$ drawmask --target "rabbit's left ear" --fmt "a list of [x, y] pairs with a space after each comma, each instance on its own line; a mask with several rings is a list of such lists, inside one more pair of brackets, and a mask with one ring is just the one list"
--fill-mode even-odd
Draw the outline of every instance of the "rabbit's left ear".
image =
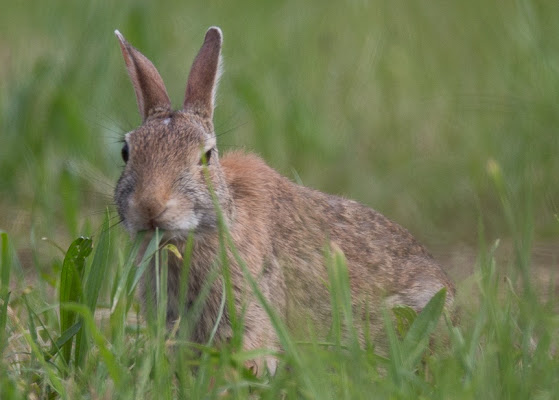
[[202, 46], [192, 65], [187, 84], [183, 110], [197, 114], [203, 118], [211, 120], [213, 116], [213, 112], [215, 104], [215, 96], [220, 73], [220, 54], [222, 43], [222, 31], [217, 27], [210, 27], [207, 32]]
[[134, 88], [139, 109], [143, 122], [154, 112], [162, 110], [171, 110], [171, 103], [162, 79], [154, 65], [141, 53], [127, 42], [119, 31], [116, 29], [115, 34], [118, 38], [127, 69]]

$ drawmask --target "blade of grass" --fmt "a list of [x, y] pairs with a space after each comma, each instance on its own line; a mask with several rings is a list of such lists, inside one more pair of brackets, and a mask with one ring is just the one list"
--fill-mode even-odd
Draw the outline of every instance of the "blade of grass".
[[45, 357], [46, 361], [48, 361], [58, 353], [62, 347], [69, 343], [71, 344], [71, 339], [78, 333], [82, 326], [82, 321], [78, 321], [61, 334], [59, 338], [55, 342], [50, 349]]
[[334, 258], [335, 274], [337, 282], [336, 286], [337, 294], [339, 298], [339, 303], [341, 304], [345, 323], [345, 329], [349, 337], [351, 349], [355, 356], [360, 352], [359, 340], [357, 330], [354, 324], [353, 311], [347, 263], [344, 255], [340, 248], [334, 247]]
[[[58, 344], [58, 340], [54, 340], [53, 336], [52, 336], [48, 327], [44, 324], [42, 320], [39, 316], [42, 312], [38, 313], [33, 310], [30, 305], [28, 300], [27, 295], [24, 294], [23, 298], [28, 312], [29, 324], [29, 333], [30, 337], [39, 348], [41, 347], [37, 333], [35, 321], [38, 321], [42, 332], [47, 336], [48, 340], [52, 343], [51, 350], [43, 351], [43, 357], [46, 361], [50, 361], [52, 357], [60, 351]], [[64, 365], [64, 375], [68, 368], [68, 364], [65, 359], [61, 359]]]
[[99, 351], [101, 357], [106, 366], [108, 372], [117, 387], [125, 387], [127, 380], [127, 370], [121, 366], [114, 355], [106, 345], [106, 340], [96, 326], [92, 312], [87, 306], [83, 304], [70, 303], [62, 306], [80, 315], [82, 321], [83, 321], [85, 329], [80, 330], [80, 332], [88, 332], [88, 334], [93, 340]]
[[29, 329], [30, 336], [33, 341], [38, 344], [38, 340], [36, 327], [34, 319], [34, 313], [31, 308], [28, 301], [27, 297], [24, 293], [23, 297], [26, 307], [28, 315], [28, 319]]
[[0, 354], [2, 354], [7, 342], [7, 334], [6, 330], [7, 318], [7, 309], [10, 295], [9, 290], [9, 285], [11, 266], [11, 260], [9, 250], [9, 241], [7, 233], [1, 231], [0, 236], [1, 245], [0, 249], [1, 253], [0, 258], [1, 265], [0, 276], [1, 281], [0, 284], [0, 300], [3, 302], [0, 306]]
[[[185, 246], [184, 252], [182, 256], [183, 258], [183, 262], [180, 276], [179, 295], [179, 304], [186, 304], [187, 300], [187, 293], [189, 284], [191, 260], [194, 244], [194, 235], [191, 231], [188, 236]], [[180, 313], [180, 317], [184, 319], [186, 309], [185, 307], [181, 307]]]
[[9, 290], [9, 284], [11, 268], [11, 264], [9, 246], [9, 241], [8, 234], [4, 232], [0, 232], [1, 250], [1, 272], [0, 279], [1, 277], [0, 291], [1, 296], [5, 296]]
[[33, 339], [28, 329], [22, 326], [20, 322], [16, 318], [15, 323], [17, 329], [28, 344], [35, 359], [41, 367], [41, 371], [47, 378], [51, 388], [55, 390], [61, 398], [66, 399], [67, 398], [66, 390], [60, 375], [53, 364], [45, 360], [43, 352], [39, 346]]
[[211, 346], [213, 342], [216, 333], [224, 312], [226, 300], [225, 282], [222, 281], [222, 296], [215, 324], [211, 331], [210, 336], [207, 343], [208, 346]]
[[385, 308], [383, 308], [382, 313], [389, 346], [389, 367], [390, 375], [396, 387], [400, 388], [402, 385], [402, 380], [401, 371], [403, 363], [402, 348], [397, 336], [392, 320], [391, 316]]
[[138, 284], [140, 279], [149, 265], [152, 259], [156, 253], [159, 247], [160, 237], [153, 235], [145, 251], [141, 261], [136, 271], [130, 284], [127, 289], [129, 295], [133, 293], [136, 288]]
[[125, 332], [127, 324], [127, 316], [134, 299], [134, 293], [129, 293], [128, 288], [132, 285], [137, 257], [144, 240], [144, 232], [140, 232], [133, 243], [120, 274], [114, 281], [114, 289], [112, 292], [110, 311], [110, 323], [112, 335], [112, 339], [115, 349], [126, 349], [125, 342]]
[[4, 350], [7, 343], [7, 339], [8, 335], [6, 331], [7, 319], [7, 310], [9, 299], [11, 293], [9, 292], [0, 299], [2, 303], [0, 307], [0, 354], [2, 354]]
[[132, 272], [135, 266], [136, 259], [142, 244], [145, 238], [145, 232], [139, 232], [135, 239], [131, 250], [130, 251], [119, 280], [113, 296], [111, 300], [111, 308], [110, 310], [111, 314], [114, 312], [116, 307], [120, 300], [121, 295], [124, 293], [129, 294], [128, 288], [131, 284]]
[[335, 343], [338, 347], [342, 346], [342, 334], [341, 301], [338, 295], [340, 291], [336, 263], [332, 254], [329, 248], [326, 248], [325, 258], [329, 279], [330, 289], [329, 287], [332, 318], [331, 326], [329, 334], [327, 338]]
[[[156, 336], [155, 369], [155, 383], [159, 390], [158, 397], [165, 399], [171, 399], [171, 384], [169, 370], [169, 363], [166, 354], [165, 342], [167, 331], [168, 284], [168, 252], [161, 249], [155, 255], [157, 314], [156, 328], [157, 330]], [[160, 230], [156, 228], [155, 232], [156, 242], [160, 242], [162, 234]]]

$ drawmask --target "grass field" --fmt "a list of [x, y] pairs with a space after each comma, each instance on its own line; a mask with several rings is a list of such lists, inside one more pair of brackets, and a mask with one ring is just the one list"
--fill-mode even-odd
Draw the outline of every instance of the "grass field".
[[[0, 15], [0, 256], [0, 398], [236, 398], [435, 398], [556, 398], [559, 373], [558, 347], [559, 173], [559, 3], [518, 0], [505, 5], [497, 1], [444, 2], [353, 1], [209, 2], [170, 1], [70, 2], [57, 1], [4, 3]], [[257, 153], [283, 174], [306, 185], [359, 200], [402, 224], [436, 253], [458, 283], [461, 318], [453, 328], [440, 316], [439, 297], [418, 318], [403, 311], [395, 327], [387, 317], [385, 327], [391, 343], [387, 359], [334, 337], [329, 345], [293, 342], [279, 321], [276, 325], [285, 349], [277, 376], [256, 379], [240, 366], [253, 355], [240, 352], [236, 341], [219, 351], [212, 347], [194, 348], [181, 329], [166, 337], [161, 310], [145, 323], [137, 323], [131, 258], [136, 248], [118, 224], [111, 194], [123, 164], [120, 157], [121, 137], [140, 123], [133, 93], [113, 30], [118, 29], [159, 68], [176, 108], [182, 103], [188, 70], [209, 25], [219, 25], [224, 33], [224, 73], [220, 86], [215, 121], [220, 152], [241, 147]], [[343, 300], [345, 291], [343, 276], [331, 282], [340, 326], [351, 320]], [[439, 318], [442, 339], [428, 351], [429, 333]], [[82, 273], [84, 291], [68, 273], [71, 265]], [[164, 270], [166, 250], [162, 250], [160, 267]]]

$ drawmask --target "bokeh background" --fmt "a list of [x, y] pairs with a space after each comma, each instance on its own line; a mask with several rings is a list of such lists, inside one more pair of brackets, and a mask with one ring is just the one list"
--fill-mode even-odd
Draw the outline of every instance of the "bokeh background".
[[140, 123], [134, 96], [113, 30], [119, 29], [130, 42], [154, 62], [166, 82], [171, 99], [177, 108], [182, 102], [188, 70], [209, 26], [219, 25], [224, 33], [224, 74], [220, 84], [215, 124], [221, 153], [239, 147], [258, 153], [284, 175], [320, 190], [358, 199], [407, 227], [447, 264], [455, 278], [462, 279], [473, 265], [479, 240], [489, 242], [501, 237], [506, 254], [507, 240], [522, 231], [533, 246], [536, 261], [548, 267], [556, 267], [559, 256], [559, 186], [557, 182], [559, 163], [559, 2], [513, 1], [353, 1], [126, 1], [73, 2], [55, 0], [1, 2], [0, 24], [0, 228], [10, 233], [22, 266], [48, 270], [59, 253], [44, 237], [64, 248], [77, 236], [95, 234], [106, 208], [112, 209], [112, 191], [123, 164], [120, 155], [122, 135]]

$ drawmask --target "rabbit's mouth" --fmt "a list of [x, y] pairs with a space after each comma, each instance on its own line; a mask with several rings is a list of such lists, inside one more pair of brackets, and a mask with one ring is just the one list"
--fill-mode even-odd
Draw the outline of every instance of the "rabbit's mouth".
[[[152, 229], [145, 229], [136, 232], [139, 234], [144, 234], [151, 238], [155, 233], [157, 231], [162, 243], [164, 243], [187, 240], [189, 235], [193, 233], [193, 231], [186, 232], [181, 230], [169, 230], [158, 228]], [[136, 237], [136, 233], [131, 236]]]
[[167, 232], [174, 237], [187, 237], [190, 232], [197, 230], [200, 223], [200, 218], [194, 210], [190, 209], [185, 209], [179, 201], [172, 199], [163, 204], [148, 198], [148, 202], [144, 199], [137, 201], [132, 200], [129, 209], [128, 218], [125, 218], [125, 224], [129, 230], [134, 232], [143, 231], [154, 231], [157, 229]]
[[190, 235], [197, 232], [198, 223], [196, 218], [191, 218], [184, 221], [181, 220], [177, 221], [173, 221], [173, 223], [152, 223], [150, 220], [149, 226], [145, 231], [153, 232], [157, 229], [161, 233], [164, 240], [179, 239], [185, 240]]
[[190, 234], [198, 231], [199, 223], [199, 218], [192, 213], [190, 215], [182, 216], [170, 215], [174, 213], [161, 213], [156, 217], [148, 219], [140, 218], [131, 218], [124, 221], [126, 227], [130, 234], [134, 235], [140, 232], [147, 232], [151, 234], [158, 230], [168, 239], [187, 238]]

